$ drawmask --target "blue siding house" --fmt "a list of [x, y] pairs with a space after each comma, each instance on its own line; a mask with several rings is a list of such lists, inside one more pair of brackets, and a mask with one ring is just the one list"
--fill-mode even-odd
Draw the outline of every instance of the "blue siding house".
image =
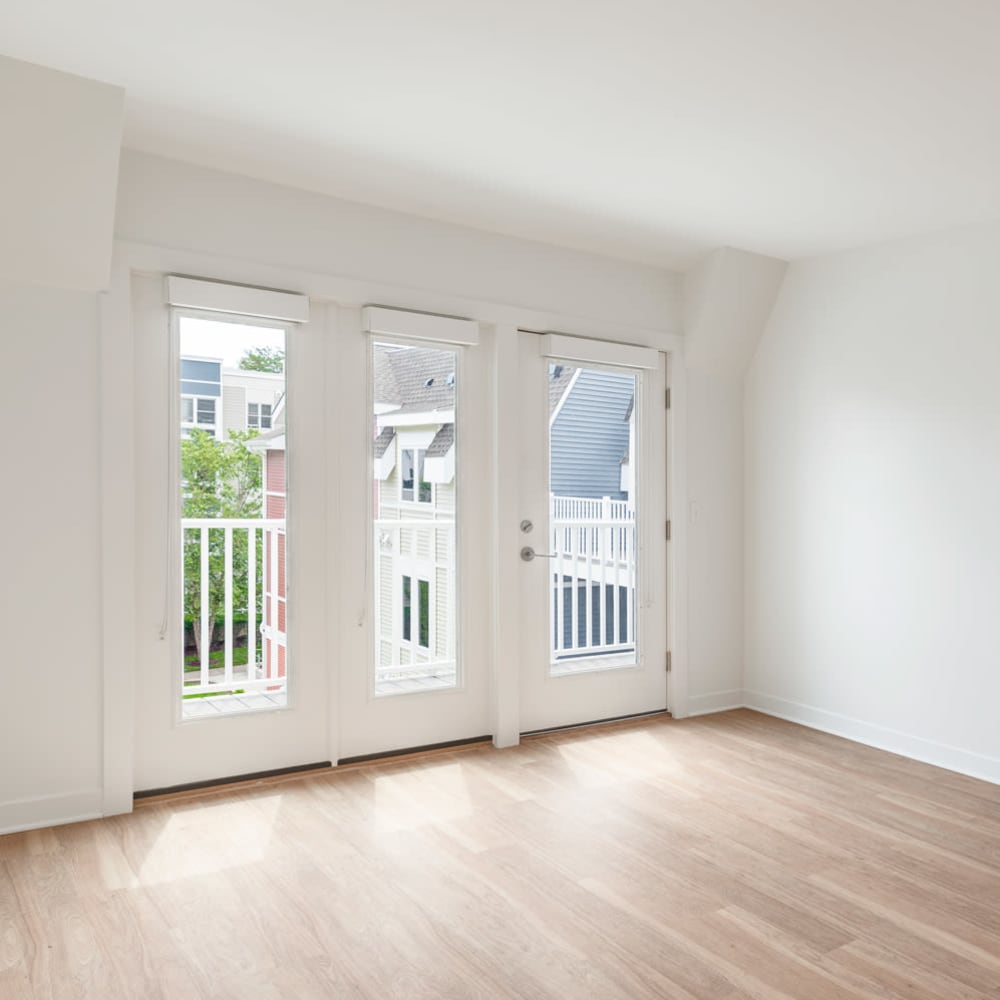
[[[552, 415], [550, 433], [551, 463], [551, 490], [554, 495], [593, 498], [628, 499], [621, 487], [621, 466], [629, 451], [629, 420], [635, 388], [635, 376], [609, 371], [576, 369]], [[562, 374], [554, 367], [549, 377], [559, 378]]]

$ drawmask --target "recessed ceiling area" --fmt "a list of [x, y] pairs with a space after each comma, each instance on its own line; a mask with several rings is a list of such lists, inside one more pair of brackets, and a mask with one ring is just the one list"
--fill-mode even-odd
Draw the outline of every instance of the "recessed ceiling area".
[[422, 2], [299, 0], [289, 3], [178, 0], [155, 7], [127, 0], [8, 0], [0, 8], [0, 53], [122, 86], [127, 90], [126, 146], [328, 194], [485, 229], [673, 268], [684, 268], [712, 247], [727, 245], [790, 259], [1000, 217], [999, 5], [989, 0], [624, 0], [427, 0]]

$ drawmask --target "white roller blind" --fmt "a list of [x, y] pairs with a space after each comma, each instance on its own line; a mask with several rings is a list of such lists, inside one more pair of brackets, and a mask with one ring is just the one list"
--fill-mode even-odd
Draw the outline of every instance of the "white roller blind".
[[364, 329], [371, 334], [393, 336], [466, 346], [477, 346], [479, 342], [479, 326], [478, 321], [376, 306], [366, 306], [363, 310], [362, 320]]
[[540, 337], [540, 352], [543, 357], [580, 364], [595, 364], [642, 370], [656, 370], [659, 366], [659, 352], [654, 349], [605, 341], [574, 337], [561, 334], [545, 334]]
[[309, 297], [302, 294], [171, 275], [166, 278], [166, 292], [168, 305], [285, 322], [306, 323], [309, 319]]

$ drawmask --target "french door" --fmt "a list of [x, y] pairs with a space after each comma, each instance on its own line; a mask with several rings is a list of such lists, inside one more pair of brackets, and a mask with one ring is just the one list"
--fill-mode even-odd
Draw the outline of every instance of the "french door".
[[328, 761], [330, 676], [326, 670], [325, 585], [326, 510], [323, 495], [314, 488], [326, 469], [323, 374], [327, 344], [321, 332], [323, 313], [310, 319], [305, 298], [185, 279], [165, 284], [162, 278], [138, 274], [131, 279], [136, 387], [136, 623], [135, 790], [144, 791]]
[[336, 508], [330, 576], [336, 590], [338, 651], [334, 653], [338, 681], [337, 760], [489, 736], [489, 639], [491, 631], [492, 481], [491, 471], [492, 391], [488, 360], [491, 331], [481, 331], [478, 323], [378, 309], [338, 309], [336, 349], [327, 378], [339, 388], [330, 398], [329, 426], [337, 429], [337, 482], [331, 502]]
[[655, 351], [574, 338], [521, 333], [519, 346], [521, 467], [520, 478], [521, 601], [520, 608], [520, 729], [526, 732], [666, 709], [666, 580], [665, 357]]
[[[475, 322], [378, 308], [359, 308], [190, 279], [163, 280], [135, 274], [132, 287], [137, 395], [136, 608], [138, 654], [134, 754], [135, 787], [148, 790], [492, 736], [491, 691], [518, 675], [522, 732], [665, 708], [664, 361], [655, 351], [505, 330], [519, 342], [517, 412], [499, 412], [492, 363], [496, 332]], [[518, 622], [497, 620], [497, 523], [517, 516], [522, 528]], [[496, 469], [493, 444], [498, 426], [521, 428], [517, 468]], [[519, 510], [499, 509], [501, 476], [517, 481]]]
[[185, 279], [163, 281], [137, 274], [133, 280], [137, 397], [137, 571], [138, 665], [135, 736], [135, 788], [151, 790], [491, 735], [488, 715], [492, 501], [490, 463], [491, 381], [479, 324], [315, 303], [307, 320], [296, 303], [246, 301], [247, 289]]

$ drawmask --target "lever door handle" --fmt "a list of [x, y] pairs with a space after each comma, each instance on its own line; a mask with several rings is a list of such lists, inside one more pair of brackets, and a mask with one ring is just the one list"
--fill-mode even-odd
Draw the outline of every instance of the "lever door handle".
[[558, 557], [558, 553], [538, 553], [530, 546], [525, 546], [520, 551], [520, 556], [523, 561], [530, 562], [537, 558], [545, 558], [549, 559]]

